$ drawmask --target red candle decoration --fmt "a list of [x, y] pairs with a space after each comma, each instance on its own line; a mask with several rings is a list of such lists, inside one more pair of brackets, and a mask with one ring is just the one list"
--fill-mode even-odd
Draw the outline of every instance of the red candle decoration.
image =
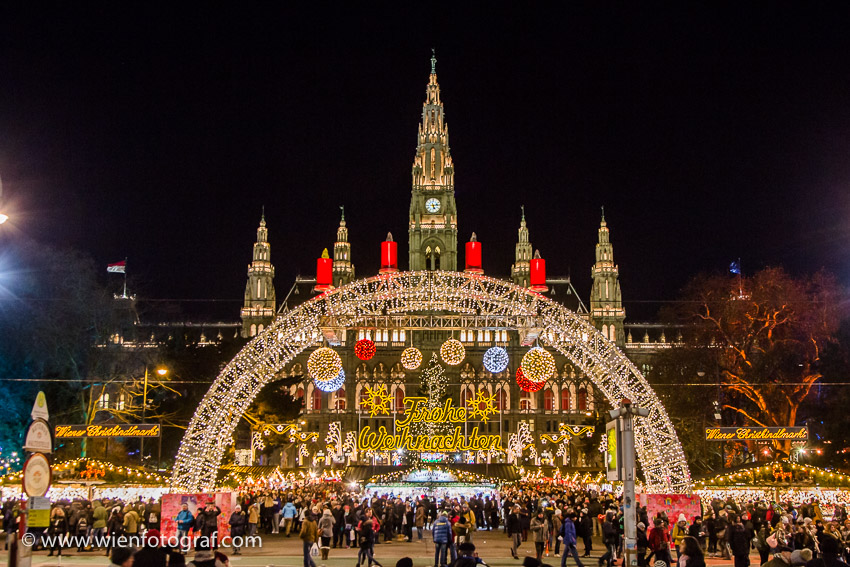
[[316, 290], [327, 290], [332, 288], [332, 275], [333, 261], [329, 256], [327, 248], [325, 248], [320, 258], [317, 259], [316, 278]]
[[523, 375], [521, 368], [518, 368], [516, 374], [516, 381], [518, 385], [523, 391], [532, 393], [539, 391], [543, 388], [546, 383], [545, 381], [541, 382], [535, 382], [528, 379]]
[[482, 263], [482, 247], [481, 243], [477, 241], [477, 236], [473, 231], [470, 241], [466, 243], [465, 266], [465, 272], [470, 273], [483, 274]]
[[533, 258], [530, 262], [530, 288], [536, 291], [545, 291], [548, 289], [546, 285], [546, 275], [545, 260], [540, 257], [539, 250], [536, 250]]
[[398, 271], [397, 262], [397, 243], [393, 241], [392, 234], [388, 232], [387, 239], [381, 243], [381, 267], [379, 271], [381, 274], [394, 272]]
[[355, 342], [354, 353], [360, 359], [366, 361], [371, 359], [376, 353], [376, 345], [371, 339], [362, 339]]

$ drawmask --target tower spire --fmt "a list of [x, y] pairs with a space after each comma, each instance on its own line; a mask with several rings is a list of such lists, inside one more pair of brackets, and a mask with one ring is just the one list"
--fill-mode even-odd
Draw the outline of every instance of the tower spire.
[[593, 285], [590, 298], [590, 313], [592, 321], [605, 337], [621, 346], [625, 343], [625, 335], [623, 327], [625, 316], [620, 285], [618, 278], [618, 268], [613, 259], [613, 247], [610, 241], [610, 234], [604, 215], [603, 207], [596, 247], [596, 261], [592, 268]]
[[344, 206], [340, 206], [341, 216], [333, 251], [333, 287], [339, 287], [348, 283], [354, 279], [354, 266], [351, 260], [351, 246], [348, 240], [348, 229], [346, 225], [344, 210]]
[[270, 261], [270, 248], [263, 207], [260, 221], [257, 231], [257, 239], [253, 247], [252, 261], [248, 268], [248, 278], [245, 291], [243, 307], [241, 311], [243, 337], [252, 337], [262, 332], [274, 319], [276, 305], [275, 292], [273, 284], [274, 268]]
[[413, 271], [431, 269], [455, 271], [458, 265], [457, 214], [454, 192], [454, 168], [449, 145], [448, 129], [445, 118], [445, 111], [440, 94], [440, 87], [437, 81], [435, 50], [432, 50], [432, 68], [426, 88], [426, 99], [423, 105], [412, 172], [412, 190], [409, 214], [409, 269]]
[[529, 237], [529, 232], [525, 217], [524, 204], [521, 207], [521, 219], [520, 226], [518, 230], [518, 240], [515, 251], [515, 262], [511, 268], [511, 279], [516, 284], [525, 287], [529, 287], [530, 283], [530, 261], [532, 258], [533, 249]]

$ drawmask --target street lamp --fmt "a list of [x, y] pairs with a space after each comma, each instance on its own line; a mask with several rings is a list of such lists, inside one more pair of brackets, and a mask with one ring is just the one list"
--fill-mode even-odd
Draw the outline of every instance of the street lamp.
[[[147, 397], [149, 368], [146, 364], [145, 369], [144, 382], [142, 423], [144, 424], [146, 420]], [[140, 440], [140, 461], [143, 466], [144, 464], [144, 436]], [[155, 371], [158, 376], [162, 378], [166, 376], [168, 372], [167, 368], [160, 366]], [[160, 429], [160, 440], [162, 433]]]

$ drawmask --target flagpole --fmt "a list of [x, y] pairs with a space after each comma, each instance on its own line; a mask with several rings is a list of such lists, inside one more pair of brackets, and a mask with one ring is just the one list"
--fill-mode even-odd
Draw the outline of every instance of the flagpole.
[[[738, 271], [737, 275], [739, 287], [739, 298], [743, 298], [742, 281], [742, 273], [741, 260], [739, 256], [738, 261]], [[126, 277], [126, 272], [125, 274], [125, 279]]]
[[125, 259], [124, 264], [125, 262], [124, 271], [124, 281], [123, 298], [127, 300], [127, 275], [126, 271], [127, 257], [125, 257]]

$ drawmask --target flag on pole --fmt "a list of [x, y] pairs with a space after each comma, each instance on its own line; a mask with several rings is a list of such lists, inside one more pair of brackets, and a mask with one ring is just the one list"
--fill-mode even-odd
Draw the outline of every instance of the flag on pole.
[[125, 273], [126, 264], [126, 260], [115, 263], [109, 264], [107, 266], [107, 272], [114, 273]]
[[736, 274], [740, 275], [741, 273], [740, 265], [740, 261], [734, 261], [730, 264], [729, 269], [730, 273]]

